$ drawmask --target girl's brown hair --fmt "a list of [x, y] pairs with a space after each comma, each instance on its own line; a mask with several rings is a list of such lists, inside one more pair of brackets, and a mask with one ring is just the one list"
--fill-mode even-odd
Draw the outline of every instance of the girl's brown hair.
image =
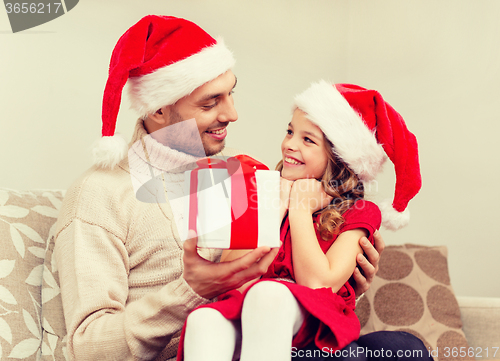
[[[317, 227], [323, 240], [328, 240], [334, 235], [339, 233], [340, 227], [344, 222], [342, 215], [347, 210], [354, 204], [356, 200], [364, 198], [364, 188], [363, 184], [355, 173], [333, 152], [333, 144], [324, 136], [324, 144], [328, 159], [327, 166], [323, 175], [320, 180], [326, 193], [333, 198], [330, 204], [326, 207], [314, 214], [320, 214]], [[276, 170], [281, 171], [283, 167], [282, 159], [276, 166]]]

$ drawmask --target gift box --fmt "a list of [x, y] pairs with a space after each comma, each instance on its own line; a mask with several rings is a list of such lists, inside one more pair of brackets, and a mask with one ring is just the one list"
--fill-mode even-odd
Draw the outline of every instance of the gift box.
[[190, 196], [184, 198], [186, 203], [184, 207], [187, 211], [180, 233], [186, 235], [188, 230], [194, 230], [198, 236], [198, 247], [226, 249], [251, 249], [261, 246], [280, 247], [279, 228], [280, 176], [278, 171], [271, 171], [263, 164], [248, 156], [237, 156], [223, 160], [215, 158], [207, 158], [197, 161], [197, 166], [194, 170], [185, 172], [184, 192]]

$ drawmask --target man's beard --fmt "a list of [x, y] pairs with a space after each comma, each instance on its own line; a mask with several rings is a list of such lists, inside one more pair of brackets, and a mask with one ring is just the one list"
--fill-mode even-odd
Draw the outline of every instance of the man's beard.
[[223, 140], [218, 146], [214, 147], [209, 147], [204, 144], [203, 145], [206, 157], [207, 156], [212, 156], [217, 154], [221, 152], [225, 147], [225, 141]]

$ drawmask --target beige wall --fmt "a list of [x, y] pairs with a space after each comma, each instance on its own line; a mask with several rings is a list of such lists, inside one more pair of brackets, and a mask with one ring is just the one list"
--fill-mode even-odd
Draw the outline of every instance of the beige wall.
[[[423, 182], [423, 190], [411, 204], [412, 218], [410, 226], [396, 233], [383, 231], [387, 244], [412, 243], [449, 246], [452, 283], [458, 295], [500, 296], [500, 285], [495, 276], [500, 275], [500, 238], [497, 233], [500, 171], [500, 153], [497, 148], [500, 122], [498, 109], [500, 90], [500, 2], [496, 0], [340, 1], [256, 0], [152, 0], [144, 1], [110, 0], [82, 0], [73, 10], [63, 17], [23, 33], [11, 34], [6, 13], [0, 10], [0, 187], [20, 189], [43, 188], [66, 188], [90, 163], [89, 145], [100, 135], [100, 107], [110, 53], [119, 36], [143, 15], [154, 13], [185, 17], [198, 23], [213, 35], [222, 35], [237, 57], [236, 73], [239, 81], [235, 96], [240, 120], [229, 128], [229, 145], [249, 151], [273, 166], [279, 158], [279, 145], [290, 116], [290, 105], [293, 95], [305, 89], [310, 82], [322, 78], [338, 82], [350, 82], [377, 89], [402, 115], [419, 140]], [[379, 177], [380, 198], [391, 197], [394, 180], [392, 164], [387, 164], [385, 173]], [[129, 137], [135, 118], [125, 101], [118, 120], [118, 130]]]

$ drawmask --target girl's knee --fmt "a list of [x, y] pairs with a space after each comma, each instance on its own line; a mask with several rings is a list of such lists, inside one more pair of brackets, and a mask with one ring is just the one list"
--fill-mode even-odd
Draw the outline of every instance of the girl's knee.
[[190, 313], [189, 317], [188, 315], [184, 341], [184, 350], [185, 360], [211, 360], [215, 361], [224, 360], [231, 361], [236, 345], [236, 340], [240, 338], [239, 333], [232, 321], [228, 320], [217, 310], [210, 308], [200, 308]]
[[249, 297], [258, 299], [259, 298], [263, 298], [267, 301], [272, 300], [270, 299], [282, 300], [293, 296], [288, 288], [284, 285], [280, 283], [272, 281], [263, 281], [254, 285], [247, 293], [245, 299]]
[[288, 312], [290, 308], [297, 308], [297, 301], [289, 289], [284, 285], [280, 283], [272, 281], [263, 281], [254, 285], [246, 294], [243, 307], [251, 305], [252, 308], [257, 309], [275, 309], [277, 312], [282, 311]]
[[186, 328], [194, 328], [198, 329], [204, 327], [209, 327], [212, 329], [215, 324], [224, 322], [225, 324], [227, 321], [220, 312], [214, 309], [210, 308], [199, 308], [190, 313], [187, 319]]

